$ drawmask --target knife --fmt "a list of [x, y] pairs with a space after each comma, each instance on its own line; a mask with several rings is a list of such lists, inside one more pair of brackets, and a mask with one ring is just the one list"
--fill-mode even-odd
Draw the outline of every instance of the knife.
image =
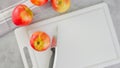
[[55, 34], [52, 39], [51, 49], [52, 53], [52, 55], [50, 59], [49, 66], [49, 68], [53, 68], [55, 56], [55, 50], [56, 50], [55, 46], [56, 48], [57, 38]]

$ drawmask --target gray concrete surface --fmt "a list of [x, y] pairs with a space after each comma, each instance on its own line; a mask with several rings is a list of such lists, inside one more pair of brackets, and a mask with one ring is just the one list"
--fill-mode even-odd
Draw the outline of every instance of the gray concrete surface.
[[[20, 54], [16, 40], [14, 33], [14, 30], [11, 31], [3, 36], [1, 37], [0, 38], [0, 68], [24, 68], [21, 56], [20, 55]], [[106, 2], [108, 4], [110, 11], [113, 21], [117, 34], [119, 41], [120, 43], [120, 22], [119, 24], [120, 20], [120, 0], [70, 0], [72, 1], [70, 10], [68, 12], [74, 11], [75, 10], [84, 8], [101, 2]], [[40, 20], [38, 19], [35, 21], [39, 21], [47, 19], [53, 17], [60, 15], [60, 14], [57, 13], [52, 9], [50, 4], [46, 5], [42, 7], [38, 8], [40, 9]], [[0, 0], [0, 9], [4, 9], [3, 8], [2, 4], [8, 4], [11, 2], [8, 2], [8, 0], [6, 1], [7, 0]], [[120, 64], [115, 65], [108, 68], [120, 68]], [[38, 12], [37, 8], [35, 11], [35, 9], [33, 10], [36, 14]], [[13, 1], [11, 0], [9, 0], [9, 1]]]

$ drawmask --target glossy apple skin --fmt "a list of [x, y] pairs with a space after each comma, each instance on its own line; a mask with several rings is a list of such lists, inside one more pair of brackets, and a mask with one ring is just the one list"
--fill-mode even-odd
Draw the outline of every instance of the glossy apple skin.
[[44, 32], [38, 31], [34, 33], [33, 33], [30, 39], [30, 41], [31, 47], [37, 51], [44, 51], [48, 49], [50, 45], [50, 37]]
[[70, 0], [51, 0], [52, 6], [54, 10], [60, 13], [64, 13], [65, 12], [70, 8], [70, 4], [71, 4]]
[[33, 17], [33, 13], [32, 12], [27, 6], [23, 4], [18, 4], [20, 5], [17, 5], [14, 9], [12, 13], [12, 19], [13, 23], [17, 26], [24, 26], [29, 25], [32, 21]]
[[30, 0], [32, 4], [36, 5], [37, 6], [41, 6], [47, 3], [49, 1], [47, 0]]

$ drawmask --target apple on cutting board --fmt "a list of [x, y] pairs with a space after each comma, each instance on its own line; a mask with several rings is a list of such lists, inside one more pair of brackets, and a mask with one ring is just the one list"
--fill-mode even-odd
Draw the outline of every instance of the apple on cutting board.
[[44, 51], [48, 49], [50, 45], [50, 39], [49, 34], [48, 36], [45, 32], [39, 31], [35, 32], [34, 32], [31, 37], [30, 39], [30, 43], [32, 48], [37, 51]]
[[20, 4], [18, 5], [14, 8], [14, 9], [12, 13], [12, 19], [13, 23], [17, 26], [24, 26], [29, 25], [32, 21], [33, 17], [33, 13], [32, 10], [25, 5], [24, 4]]

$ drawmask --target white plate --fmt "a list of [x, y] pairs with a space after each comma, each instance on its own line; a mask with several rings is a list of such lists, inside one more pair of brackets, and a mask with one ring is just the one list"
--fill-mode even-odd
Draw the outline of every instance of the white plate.
[[[114, 64], [119, 63], [120, 59], [120, 49], [118, 41], [116, 35], [110, 15], [108, 9], [107, 5], [104, 3], [103, 3], [93, 6], [80, 10], [76, 11], [66, 14], [53, 18], [43, 21], [37, 23], [26, 27], [22, 27], [15, 30], [15, 33], [20, 51], [24, 64], [25, 68], [29, 68], [29, 66], [33, 66], [30, 68], [48, 68], [49, 64], [49, 60], [51, 55], [51, 51], [48, 49], [47, 51], [43, 52], [39, 52], [35, 51], [31, 48], [29, 43], [29, 39], [32, 33], [39, 30], [42, 31], [44, 31], [49, 34], [49, 35], [51, 39], [56, 30], [56, 29], [58, 25], [58, 36], [57, 49], [56, 53], [55, 58], [54, 68], [103, 68], [110, 65]], [[28, 48], [28, 52], [30, 53], [30, 59], [28, 60], [26, 59], [24, 51], [24, 48]], [[31, 63], [28, 61], [32, 61]]]

